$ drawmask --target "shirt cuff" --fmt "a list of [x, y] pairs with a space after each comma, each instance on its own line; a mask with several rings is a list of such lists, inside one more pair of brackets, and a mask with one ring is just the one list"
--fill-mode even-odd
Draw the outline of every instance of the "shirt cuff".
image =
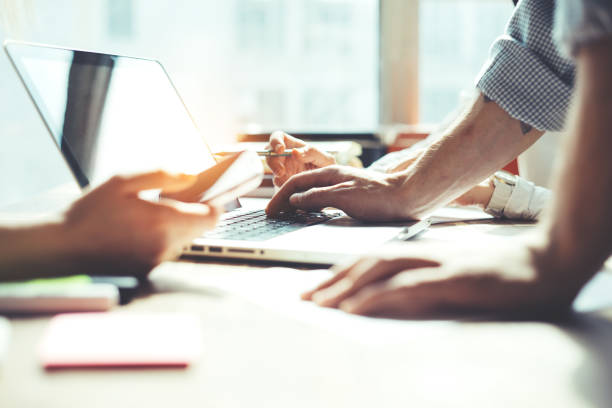
[[494, 43], [491, 53], [492, 56], [482, 69], [476, 85], [484, 95], [494, 101], [512, 117], [531, 126], [541, 130], [558, 131], [563, 129], [566, 113], [569, 107], [572, 90], [572, 85], [564, 83], [560, 78], [529, 49], [515, 40], [508, 36], [503, 36]]

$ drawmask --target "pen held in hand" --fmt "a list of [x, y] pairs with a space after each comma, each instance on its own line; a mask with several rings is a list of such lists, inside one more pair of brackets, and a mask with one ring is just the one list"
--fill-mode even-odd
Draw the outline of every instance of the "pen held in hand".
[[294, 149], [287, 149], [282, 153], [278, 153], [271, 151], [265, 150], [267, 151], [257, 151], [258, 156], [269, 157], [287, 157], [292, 155]]

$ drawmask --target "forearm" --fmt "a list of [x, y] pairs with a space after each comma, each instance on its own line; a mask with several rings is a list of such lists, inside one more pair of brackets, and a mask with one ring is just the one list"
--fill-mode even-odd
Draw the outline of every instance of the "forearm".
[[78, 263], [74, 256], [74, 251], [68, 239], [68, 235], [63, 224], [55, 222], [42, 225], [28, 227], [8, 228], [0, 228], [0, 239], [3, 243], [0, 248], [0, 280], [18, 280], [49, 276], [66, 275], [79, 272]]
[[494, 102], [485, 100], [481, 94], [472, 105], [448, 130], [438, 141], [432, 144], [413, 166], [397, 175], [403, 179], [401, 186], [402, 203], [406, 216], [418, 218], [439, 207], [448, 203], [462, 194], [516, 157], [536, 141], [544, 133], [534, 128], [526, 132], [519, 121], [512, 118]]
[[609, 156], [612, 149], [612, 87], [612, 40], [605, 43], [585, 49], [580, 55], [577, 85], [577, 99], [570, 123], [570, 136], [566, 143], [564, 164], [557, 180], [558, 196], [547, 224], [549, 242], [548, 249], [553, 267], [557, 272], [565, 271], [570, 279], [578, 279], [577, 284], [582, 285], [600, 268], [612, 251], [612, 217], [609, 212], [612, 207], [612, 161]]
[[402, 150], [389, 153], [377, 160], [368, 167], [367, 169], [383, 173], [393, 173], [404, 170], [414, 163], [414, 162], [425, 149], [426, 148], [416, 148], [413, 146]]

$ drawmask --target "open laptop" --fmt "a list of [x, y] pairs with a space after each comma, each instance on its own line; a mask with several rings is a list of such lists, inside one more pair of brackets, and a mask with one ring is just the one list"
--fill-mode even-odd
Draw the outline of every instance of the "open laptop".
[[[113, 175], [161, 169], [173, 172], [198, 173], [214, 164], [215, 160], [165, 70], [158, 61], [12, 41], [6, 41], [4, 47], [31, 98], [81, 188], [99, 185]], [[394, 240], [406, 240], [429, 226], [428, 220], [410, 223], [372, 224], [361, 223], [337, 211], [312, 213], [300, 212], [284, 214], [274, 220], [266, 217], [262, 206], [245, 208], [237, 201], [231, 210], [224, 215], [216, 229], [197, 239], [183, 250], [185, 254], [201, 257], [253, 259], [302, 263], [333, 264]]]

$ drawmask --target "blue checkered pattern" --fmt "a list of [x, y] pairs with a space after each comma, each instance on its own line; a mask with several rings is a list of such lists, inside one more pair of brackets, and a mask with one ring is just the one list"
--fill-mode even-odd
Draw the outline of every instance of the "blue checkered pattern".
[[507, 26], [505, 35], [499, 37], [491, 47], [490, 56], [477, 80], [477, 87], [488, 97], [499, 105], [513, 117], [540, 130], [562, 130], [569, 106], [574, 82], [575, 68], [573, 61], [560, 53], [553, 40], [552, 33], [555, 5], [555, 0], [522, 0], [518, 4]]

